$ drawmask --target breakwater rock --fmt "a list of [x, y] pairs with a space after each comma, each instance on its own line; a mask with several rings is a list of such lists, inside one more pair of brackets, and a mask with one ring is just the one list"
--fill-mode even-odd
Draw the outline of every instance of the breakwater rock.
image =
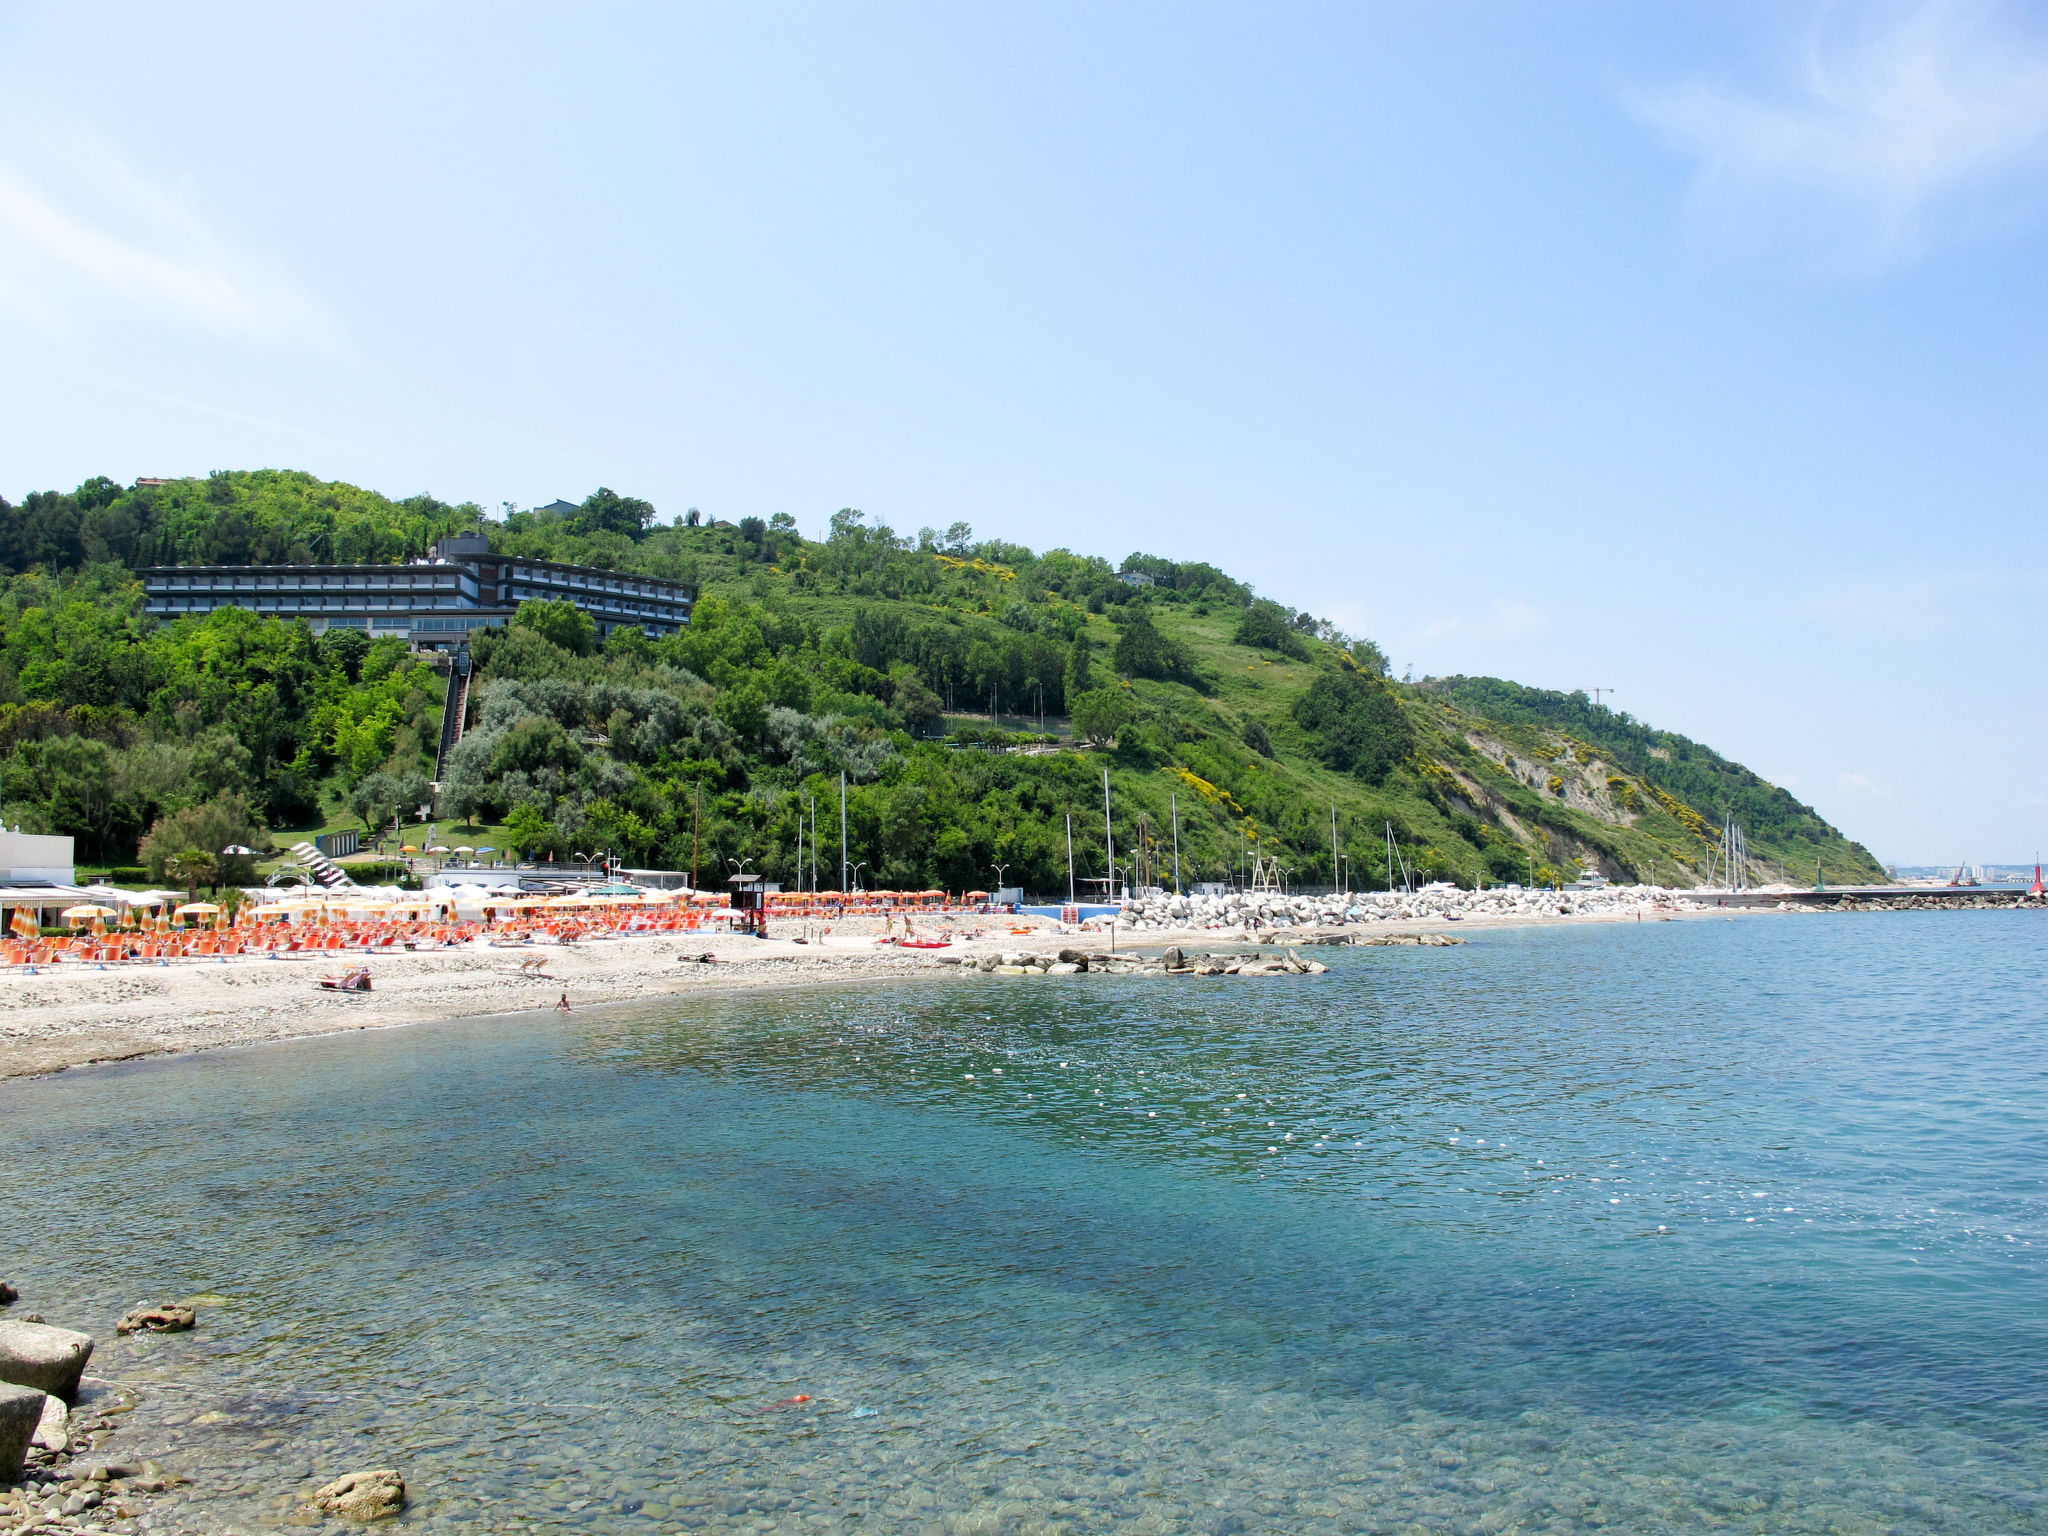
[[1550, 891], [1503, 887], [1474, 891], [1446, 887], [1404, 892], [1297, 895], [1258, 891], [1232, 892], [1221, 896], [1154, 894], [1131, 902], [1117, 922], [1134, 930], [1240, 929], [1250, 931], [1472, 918], [1526, 918], [1568, 916], [1622, 916], [1646, 909], [1693, 910], [1697, 905], [1680, 892], [1650, 885]]

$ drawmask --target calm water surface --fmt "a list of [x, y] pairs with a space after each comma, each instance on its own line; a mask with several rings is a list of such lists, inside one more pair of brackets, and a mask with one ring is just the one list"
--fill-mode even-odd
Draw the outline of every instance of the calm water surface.
[[[1340, 951], [1314, 980], [974, 978], [671, 1004], [658, 1011], [434, 1026], [82, 1072], [0, 1087], [0, 1267], [43, 1313], [102, 1333], [104, 1373], [147, 1391], [115, 1449], [158, 1451], [197, 1483], [158, 1529], [253, 1530], [284, 1521], [298, 1492], [346, 1469], [395, 1464], [413, 1487], [409, 1525], [451, 1529], [1007, 1531], [2048, 1531], [2048, 1224], [2042, 915], [1979, 912], [1808, 917], [1479, 933], [1462, 949]], [[114, 1344], [110, 1321], [137, 1301], [217, 1294], [196, 1335]]]

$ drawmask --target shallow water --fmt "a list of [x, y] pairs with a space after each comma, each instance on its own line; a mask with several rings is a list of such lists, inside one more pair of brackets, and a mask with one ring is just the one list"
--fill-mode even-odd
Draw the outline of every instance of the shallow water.
[[[1, 1087], [0, 1262], [39, 1310], [103, 1334], [100, 1369], [147, 1394], [111, 1446], [122, 1456], [159, 1450], [196, 1485], [157, 1529], [256, 1529], [285, 1519], [301, 1491], [344, 1470], [395, 1464], [413, 1490], [408, 1524], [452, 1529], [1099, 1531], [2048, 1531], [2041, 916], [1971, 911], [1481, 932], [1464, 948], [1331, 951], [1332, 973], [1308, 980], [979, 978], [672, 1003], [657, 1011], [434, 1026], [111, 1068]], [[136, 1301], [218, 1293], [197, 1334], [114, 1344], [110, 1321]]]

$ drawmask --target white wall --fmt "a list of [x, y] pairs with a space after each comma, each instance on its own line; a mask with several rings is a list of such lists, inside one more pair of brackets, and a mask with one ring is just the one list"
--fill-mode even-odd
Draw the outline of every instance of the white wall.
[[57, 885], [75, 884], [74, 839], [68, 836], [47, 836], [0, 832], [0, 878], [17, 881], [33, 881]]

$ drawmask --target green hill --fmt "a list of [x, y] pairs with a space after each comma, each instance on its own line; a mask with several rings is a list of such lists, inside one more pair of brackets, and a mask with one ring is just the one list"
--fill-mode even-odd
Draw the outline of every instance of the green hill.
[[[529, 604], [509, 630], [478, 633], [471, 730], [445, 769], [438, 814], [473, 830], [461, 839], [542, 853], [610, 849], [634, 863], [723, 873], [732, 859], [791, 881], [800, 821], [826, 886], [837, 883], [839, 774], [850, 781], [846, 857], [870, 887], [988, 889], [999, 880], [1064, 894], [1068, 816], [1080, 876], [1103, 873], [1102, 773], [1111, 775], [1120, 863], [1170, 881], [1176, 836], [1183, 879], [1236, 879], [1254, 856], [1276, 859], [1298, 885], [1332, 881], [1332, 818], [1349, 885], [1385, 885], [1389, 832], [1409, 870], [1462, 883], [1566, 879], [1592, 864], [1617, 877], [1695, 884], [1727, 815], [1745, 825], [1761, 878], [1872, 880], [1879, 867], [1803, 805], [1703, 747], [1569, 697], [1484, 678], [1395, 683], [1377, 646], [1263, 598], [1214, 567], [1137, 554], [1121, 562], [978, 539], [963, 525], [904, 537], [848, 509], [820, 542], [799, 537], [790, 519], [657, 524], [647, 503], [601, 490], [565, 516], [523, 512], [486, 524], [495, 548], [696, 581], [703, 592], [690, 631], [663, 641], [619, 633], [600, 649], [573, 609]], [[423, 496], [401, 501], [287, 471], [120, 487], [105, 480], [0, 506], [0, 805], [9, 824], [74, 833], [84, 858], [120, 864], [259, 819], [277, 832], [382, 822], [423, 798], [437, 732], [443, 675], [395, 641], [328, 633], [232, 611], [158, 626], [141, 613], [134, 566], [204, 561], [407, 558], [483, 513]]]

